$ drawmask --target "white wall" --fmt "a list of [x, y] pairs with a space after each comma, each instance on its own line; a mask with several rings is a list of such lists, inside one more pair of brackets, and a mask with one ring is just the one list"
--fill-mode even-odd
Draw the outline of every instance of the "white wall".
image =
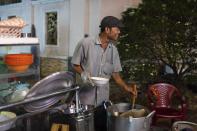
[[[3, 6], [0, 7], [0, 17], [5, 20], [9, 16], [15, 15], [20, 16], [29, 24], [24, 28], [23, 32], [30, 32], [32, 22], [35, 26], [37, 35], [39, 37], [41, 49], [41, 56], [62, 58], [66, 59], [68, 56], [72, 56], [75, 48], [79, 40], [83, 38], [85, 34], [89, 34], [91, 36], [96, 36], [99, 32], [99, 25], [101, 20], [104, 16], [111, 15], [115, 16], [119, 18], [121, 17], [121, 12], [123, 12], [126, 8], [131, 6], [136, 7], [141, 0], [39, 0], [35, 1], [27, 0], [23, 0], [23, 2], [21, 3]], [[47, 46], [45, 40], [45, 12], [52, 10], [57, 11], [59, 15], [58, 18], [58, 35], [59, 33], [58, 42], [58, 46]]]
[[24, 27], [23, 32], [29, 33], [31, 28], [31, 23], [32, 25], [31, 20], [32, 16], [31, 15], [31, 0], [24, 0], [22, 1], [24, 2], [15, 4], [2, 6], [0, 8], [0, 15], [1, 19], [7, 19], [9, 15], [10, 16], [18, 16], [22, 18], [26, 21], [27, 25]]
[[85, 2], [87, 1], [83, 0], [70, 0], [70, 18], [69, 16], [70, 22], [70, 28], [69, 33], [70, 37], [69, 44], [69, 56], [72, 56], [75, 48], [79, 40], [83, 38], [85, 33], [85, 22], [84, 24], [85, 20]]
[[[23, 28], [22, 32], [29, 33], [31, 32], [32, 17], [31, 8], [31, 0], [24, 0], [22, 1], [24, 2], [15, 4], [2, 6], [0, 8], [0, 14], [1, 20], [7, 19], [9, 15], [10, 16], [16, 16], [20, 17], [25, 21], [27, 25]], [[29, 50], [30, 52], [30, 47], [28, 46], [26, 47], [14, 47], [6, 48], [8, 47], [2, 48], [1, 47], [0, 54], [1, 55], [7, 53], [23, 53]]]
[[94, 36], [98, 34], [99, 32], [100, 16], [101, 5], [101, 1], [99, 0], [90, 0], [90, 8], [89, 13], [90, 11], [89, 15], [90, 13], [89, 25], [90, 31], [89, 29], [89, 34], [90, 36]]
[[[60, 58], [67, 59], [68, 55], [69, 47], [69, 32], [70, 20], [69, 16], [70, 16], [69, 4], [70, 4], [68, 0], [56, 0], [56, 2], [52, 2], [44, 0], [41, 2], [35, 2], [33, 3], [34, 15], [34, 21], [37, 33], [38, 38], [39, 37], [41, 45], [41, 54], [43, 57]], [[46, 42], [46, 30], [45, 26], [46, 26], [45, 16], [47, 12], [50, 12], [53, 11], [57, 12], [58, 16], [57, 17], [57, 21], [58, 25], [57, 30], [58, 31], [57, 46], [47, 45]]]

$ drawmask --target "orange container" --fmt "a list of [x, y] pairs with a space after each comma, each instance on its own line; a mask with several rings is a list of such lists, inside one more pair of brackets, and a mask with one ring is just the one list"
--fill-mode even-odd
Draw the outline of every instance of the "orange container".
[[5, 56], [4, 60], [7, 65], [18, 65], [16, 66], [25, 65], [31, 65], [33, 62], [33, 55], [31, 54], [9, 54], [5, 55]]
[[7, 54], [6, 56], [5, 54], [4, 61], [6, 65], [7, 65], [9, 69], [17, 72], [21, 72], [27, 70], [29, 67], [33, 62], [33, 55], [31, 54]]
[[8, 65], [8, 69], [18, 72], [22, 72], [27, 70], [28, 69], [30, 65], [26, 65], [16, 66]]

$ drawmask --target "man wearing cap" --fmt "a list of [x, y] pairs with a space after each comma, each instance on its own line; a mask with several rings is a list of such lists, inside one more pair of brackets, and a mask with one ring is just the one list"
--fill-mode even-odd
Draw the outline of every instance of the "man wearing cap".
[[[102, 19], [100, 26], [100, 34], [95, 38], [88, 37], [81, 40], [78, 44], [76, 48], [71, 62], [75, 71], [81, 75], [81, 79], [86, 83], [92, 83], [87, 79], [90, 77], [101, 77], [110, 78], [112, 77], [118, 85], [127, 91], [131, 92], [135, 96], [137, 95], [137, 91], [132, 87], [127, 85], [122, 79], [119, 73], [122, 69], [120, 62], [119, 54], [115, 46], [115, 42], [118, 38], [120, 33], [120, 28], [124, 26], [119, 19], [113, 16], [107, 16]], [[106, 131], [106, 112], [103, 107], [102, 103], [109, 100], [109, 82], [105, 85], [95, 87], [81, 88], [79, 95], [82, 104], [94, 105], [96, 100], [95, 122], [95, 131]]]

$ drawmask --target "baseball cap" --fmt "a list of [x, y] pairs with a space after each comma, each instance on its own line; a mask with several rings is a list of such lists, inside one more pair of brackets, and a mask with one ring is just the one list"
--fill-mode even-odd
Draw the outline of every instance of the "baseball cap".
[[116, 27], [120, 28], [124, 27], [123, 23], [117, 18], [113, 16], [107, 16], [103, 18], [99, 27], [101, 28], [110, 27]]

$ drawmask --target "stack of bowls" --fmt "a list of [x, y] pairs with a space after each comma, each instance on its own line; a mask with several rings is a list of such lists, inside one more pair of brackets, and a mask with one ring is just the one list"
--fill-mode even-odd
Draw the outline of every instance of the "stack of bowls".
[[4, 60], [6, 64], [8, 67], [8, 69], [18, 72], [22, 72], [26, 71], [33, 62], [33, 55], [31, 54], [7, 54], [6, 56], [5, 54]]

